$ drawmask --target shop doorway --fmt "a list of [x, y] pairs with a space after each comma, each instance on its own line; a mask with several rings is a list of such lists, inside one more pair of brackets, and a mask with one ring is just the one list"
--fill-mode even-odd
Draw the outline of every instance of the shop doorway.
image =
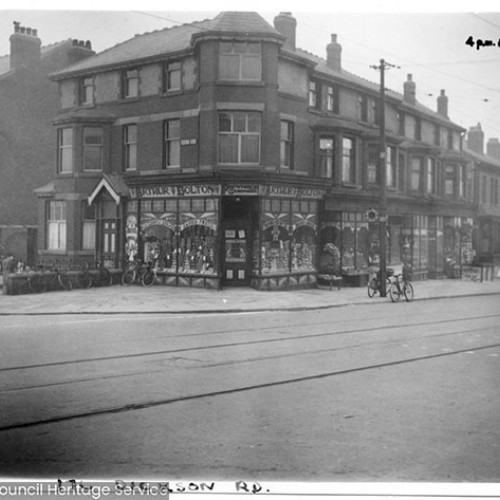
[[222, 254], [221, 258], [222, 270], [222, 286], [249, 286], [251, 281], [252, 263], [252, 226], [255, 215], [256, 199], [248, 197], [224, 197], [222, 203]]

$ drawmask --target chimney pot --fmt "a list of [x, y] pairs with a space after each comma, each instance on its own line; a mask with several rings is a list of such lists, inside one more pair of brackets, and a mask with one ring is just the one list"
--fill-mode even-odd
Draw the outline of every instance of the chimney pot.
[[91, 49], [92, 47], [91, 41], [89, 40], [88, 39], [85, 43], [85, 47], [88, 49]]

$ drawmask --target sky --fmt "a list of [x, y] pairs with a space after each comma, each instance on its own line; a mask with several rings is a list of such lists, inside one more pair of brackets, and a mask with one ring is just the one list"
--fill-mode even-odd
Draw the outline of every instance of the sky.
[[[213, 17], [222, 10], [251, 10], [259, 12], [270, 24], [280, 11], [290, 11], [297, 20], [297, 46], [321, 57], [326, 57], [326, 45], [330, 42], [331, 34], [336, 34], [342, 46], [342, 66], [347, 70], [378, 84], [380, 73], [370, 66], [378, 65], [381, 58], [397, 66], [386, 72], [386, 87], [402, 93], [407, 74], [411, 74], [417, 86], [417, 101], [436, 111], [436, 99], [443, 88], [449, 99], [449, 115], [451, 120], [467, 129], [480, 123], [485, 134], [485, 144], [489, 137], [500, 138], [500, 4], [494, 1], [476, 0], [473, 5], [458, 1], [424, 0], [409, 2], [382, 0], [340, 2], [309, 0], [306, 8], [303, 1], [255, 0], [251, 2], [231, 2], [216, 0], [210, 2], [210, 11], [206, 10], [207, 3], [197, 1], [187, 2], [179, 10], [165, 10], [166, 1], [152, 0], [111, 2], [107, 0], [85, 2], [86, 10], [68, 10], [68, 2], [63, 3], [58, 0], [39, 2], [27, 0], [4, 0], [0, 9], [0, 55], [7, 55], [10, 50], [9, 37], [13, 31], [13, 21], [19, 21], [24, 26], [37, 29], [43, 46], [70, 38], [92, 41], [93, 50], [99, 52], [139, 34], [180, 24]], [[495, 45], [477, 48], [477, 39], [493, 41]], [[465, 43], [469, 37], [473, 37], [474, 47]]]

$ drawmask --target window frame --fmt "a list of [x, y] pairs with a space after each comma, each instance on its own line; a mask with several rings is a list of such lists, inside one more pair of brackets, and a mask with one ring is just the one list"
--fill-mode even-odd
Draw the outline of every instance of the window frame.
[[[94, 126], [85, 126], [82, 130], [82, 172], [99, 172], [103, 170], [103, 162], [104, 136], [104, 132], [102, 127]], [[86, 130], [96, 130], [100, 131], [100, 143], [98, 144], [86, 143]], [[98, 158], [99, 168], [88, 168], [87, 163], [89, 160], [88, 153], [94, 151], [98, 151]]]
[[[139, 70], [136, 68], [132, 69], [127, 69], [123, 70], [122, 77], [122, 99], [131, 99], [136, 98], [140, 96], [140, 91]], [[131, 82], [135, 82], [135, 86], [131, 87]], [[131, 92], [131, 88], [135, 90], [135, 92]]]
[[[173, 118], [163, 121], [163, 162], [162, 169], [180, 168], [181, 164], [181, 118]], [[171, 131], [173, 123], [177, 124], [178, 135], [171, 135]], [[172, 158], [175, 154], [176, 158]], [[175, 151], [175, 147], [178, 149]]]
[[[240, 165], [260, 165], [261, 161], [262, 133], [262, 113], [255, 111], [247, 111], [243, 110], [239, 111], [224, 111], [220, 110], [218, 114], [218, 151], [217, 158], [218, 164], [225, 165], [235, 164]], [[236, 161], [221, 161], [222, 136], [237, 136], [237, 157]], [[244, 137], [245, 138], [255, 137], [258, 139], [257, 154], [257, 161], [242, 161], [242, 156], [244, 145]], [[245, 130], [235, 130], [235, 119], [239, 115], [245, 115]], [[230, 130], [221, 130], [221, 119], [225, 115], [230, 118]], [[258, 131], [249, 130], [250, 118], [258, 116]]]
[[94, 77], [81, 77], [80, 81], [79, 104], [83, 106], [90, 106], [94, 104], [95, 91], [94, 86]]
[[[356, 142], [353, 137], [343, 136], [342, 139], [341, 169], [341, 180], [342, 184], [352, 185], [356, 184]], [[351, 147], [352, 148], [348, 148], [351, 153], [348, 155], [346, 155], [346, 149], [345, 145], [346, 141], [350, 141]], [[348, 174], [346, 177], [346, 173]]]
[[[166, 61], [164, 64], [163, 77], [163, 92], [165, 93], [181, 91], [182, 89], [182, 61], [178, 60], [174, 60], [170, 61]], [[178, 74], [178, 86], [172, 86], [172, 74]]]
[[[66, 201], [60, 200], [48, 200], [46, 207], [46, 249], [49, 250], [61, 252], [66, 251], [67, 245], [67, 205]], [[55, 241], [56, 245], [52, 245]], [[55, 229], [55, 236], [53, 233]]]
[[[421, 193], [422, 191], [423, 178], [424, 158], [421, 156], [412, 156], [410, 162], [410, 170], [409, 187], [411, 192], [416, 193]], [[414, 182], [415, 178], [415, 174], [418, 174], [418, 186], [415, 187]], [[418, 169], [414, 168], [417, 166], [416, 162], [418, 162]]]
[[397, 189], [398, 182], [397, 179], [397, 152], [396, 147], [389, 145], [386, 148], [386, 187], [392, 189]]
[[[457, 166], [450, 164], [445, 164], [443, 170], [443, 193], [445, 197], [453, 198], [456, 196]], [[448, 187], [451, 186], [451, 189]]]
[[[229, 41], [219, 41], [219, 65], [218, 76], [220, 81], [261, 82], [263, 77], [263, 68], [262, 43], [259, 41], [250, 41], [233, 40]], [[255, 77], [249, 76], [244, 73], [255, 71], [248, 61], [258, 61], [258, 66]], [[237, 47], [245, 46], [245, 52], [238, 51]], [[230, 45], [232, 50], [226, 52], [223, 50]], [[258, 48], [257, 52], [251, 52], [250, 48]], [[233, 77], [232, 73], [238, 74]]]
[[434, 195], [438, 195], [438, 174], [437, 176], [438, 168], [437, 158], [427, 157], [427, 182], [426, 189], [428, 194]]
[[[71, 127], [66, 127], [62, 128], [59, 128], [57, 132], [57, 139], [58, 143], [57, 154], [57, 162], [58, 174], [68, 174], [74, 172], [74, 129]], [[65, 134], [64, 133], [65, 131], [69, 131], [71, 140], [70, 145], [63, 142]], [[67, 168], [63, 168], [65, 160], [69, 160], [70, 164]], [[69, 157], [66, 155], [69, 154]]]
[[[288, 168], [293, 171], [294, 165], [294, 122], [287, 120], [280, 120], [280, 167]], [[286, 128], [285, 134], [283, 129], [284, 125]]]
[[[318, 177], [329, 179], [334, 179], [335, 165], [336, 137], [328, 135], [323, 135], [318, 138]], [[327, 142], [331, 143], [331, 148], [326, 147], [322, 147], [322, 143], [326, 143]]]
[[[128, 124], [123, 126], [123, 149], [124, 171], [137, 171], [137, 143], [138, 135], [137, 137], [138, 129], [137, 124]], [[135, 128], [135, 140], [130, 140], [130, 131]], [[132, 154], [131, 152], [135, 152]]]
[[313, 79], [309, 79], [308, 88], [308, 108], [321, 109], [321, 102], [319, 88], [319, 82]]

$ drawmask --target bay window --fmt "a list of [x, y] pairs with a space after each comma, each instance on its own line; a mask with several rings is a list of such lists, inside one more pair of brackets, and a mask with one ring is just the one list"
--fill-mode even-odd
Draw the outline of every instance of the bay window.
[[47, 208], [47, 249], [52, 250], [66, 250], [66, 203], [63, 201], [49, 201]]
[[218, 155], [219, 163], [224, 164], [259, 164], [260, 160], [261, 117], [259, 112], [221, 112], [219, 115], [218, 128], [219, 134]]
[[423, 159], [420, 157], [413, 157], [411, 160], [410, 183], [410, 188], [412, 191], [416, 191], [420, 192], [422, 185], [422, 181]]
[[437, 194], [437, 175], [436, 160], [433, 158], [428, 158], [427, 171], [427, 192], [430, 194]]
[[344, 137], [342, 140], [342, 182], [354, 184], [355, 180], [355, 164], [354, 143], [353, 139]]
[[386, 154], [386, 186], [390, 188], [396, 188], [397, 174], [396, 153], [396, 149], [393, 147], [387, 147]]
[[69, 128], [65, 128], [58, 131], [58, 169], [59, 173], [69, 173], [73, 171], [73, 129]]
[[221, 42], [219, 46], [220, 47], [219, 62], [219, 76], [221, 80], [248, 81], [260, 81], [262, 77], [262, 61], [261, 44], [258, 42], [240, 42], [235, 41], [231, 42]]
[[447, 196], [453, 196], [455, 193], [455, 188], [456, 170], [454, 165], [446, 165], [444, 171], [444, 194]]
[[97, 127], [85, 127], [83, 130], [83, 171], [97, 171], [102, 170], [102, 163], [103, 133], [102, 129]]
[[331, 179], [333, 176], [334, 154], [334, 137], [324, 137], [319, 139], [319, 176], [325, 178]]

